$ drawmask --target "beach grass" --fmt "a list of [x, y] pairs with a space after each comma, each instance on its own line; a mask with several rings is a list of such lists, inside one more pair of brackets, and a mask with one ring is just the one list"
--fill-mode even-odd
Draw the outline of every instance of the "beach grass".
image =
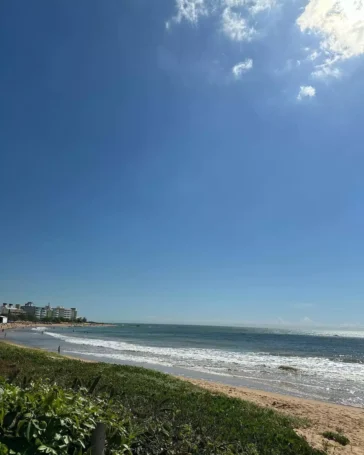
[[349, 444], [350, 442], [350, 440], [344, 435], [340, 432], [327, 431], [323, 433], [323, 435], [326, 439], [334, 441], [338, 443], [343, 446], [345, 446]]
[[308, 424], [299, 419], [281, 414], [271, 409], [260, 407], [247, 401], [231, 398], [221, 394], [215, 394], [168, 375], [143, 368], [101, 363], [88, 363], [37, 350], [20, 348], [6, 343], [0, 343], [0, 375], [15, 385], [24, 387], [35, 381], [41, 380], [66, 389], [70, 388], [91, 391], [92, 395], [107, 397], [120, 406], [122, 412], [127, 414], [137, 435], [130, 449], [132, 454], [164, 454], [168, 455], [191, 454], [241, 455], [318, 454], [323, 453], [310, 447], [307, 442], [296, 434], [294, 429]]

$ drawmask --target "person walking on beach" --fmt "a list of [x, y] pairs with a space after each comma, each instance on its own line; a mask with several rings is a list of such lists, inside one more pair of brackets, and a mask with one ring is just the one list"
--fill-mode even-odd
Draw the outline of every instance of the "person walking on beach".
[[61, 349], [60, 344], [58, 348], [58, 352], [60, 355]]

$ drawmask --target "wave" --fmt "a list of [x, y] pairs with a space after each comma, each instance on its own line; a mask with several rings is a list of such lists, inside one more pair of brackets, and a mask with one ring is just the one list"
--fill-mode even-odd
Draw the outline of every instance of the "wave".
[[[151, 357], [141, 356], [136, 357], [132, 355], [125, 354], [119, 354], [100, 352], [90, 352], [70, 350], [63, 350], [63, 353], [70, 354], [81, 356], [90, 356], [100, 358], [105, 358], [117, 360], [134, 362], [152, 364], [156, 364]], [[157, 364], [171, 368], [175, 365], [167, 361], [161, 361]]]
[[[346, 363], [339, 359], [334, 359], [314, 357], [284, 356], [274, 355], [264, 352], [237, 352], [214, 349], [158, 347], [145, 345], [139, 345], [122, 341], [75, 337], [52, 332], [44, 332], [49, 336], [59, 339], [66, 343], [92, 348], [92, 354], [89, 348], [82, 353], [86, 355], [95, 355], [102, 357], [118, 356], [118, 360], [126, 360], [171, 366], [175, 366], [193, 369], [198, 368], [203, 368], [212, 372], [234, 375], [248, 374], [259, 371], [262, 375], [272, 373], [285, 377], [289, 375], [296, 375], [310, 377], [316, 377], [321, 379], [328, 378], [335, 380], [356, 381], [364, 383], [364, 364], [351, 362]], [[283, 366], [298, 370], [296, 372], [280, 370]]]
[[[247, 381], [250, 385], [254, 384], [254, 388], [262, 388], [263, 390], [274, 391], [302, 397], [312, 399], [332, 401], [334, 395], [334, 399], [338, 404], [362, 407], [364, 406], [364, 390], [362, 385], [346, 381], [328, 381], [321, 378], [313, 378], [306, 376], [296, 376], [292, 375], [284, 378], [272, 375], [261, 375], [259, 370], [254, 371], [238, 375], [233, 372], [228, 373], [225, 369], [221, 369], [211, 368], [206, 365], [201, 365], [189, 366], [188, 371], [180, 370], [175, 370], [175, 363], [162, 360], [157, 361], [151, 357], [143, 356], [136, 356], [131, 353], [96, 352], [94, 351], [88, 352], [76, 350], [64, 350], [63, 352], [71, 355], [84, 357], [88, 356], [104, 360], [109, 359], [114, 362], [129, 362], [133, 364], [146, 365], [149, 367], [168, 372], [165, 367], [173, 368], [172, 373], [189, 377], [200, 377], [204, 378], [203, 374], [209, 374], [205, 379], [211, 380], [211, 375], [223, 377], [222, 382], [226, 381], [229, 385], [229, 377], [239, 381]], [[243, 382], [242, 385], [247, 385], [247, 382]]]
[[315, 329], [313, 330], [297, 331], [296, 334], [300, 334], [312, 336], [328, 337], [351, 338], [364, 338], [364, 330], [345, 330], [321, 329]]

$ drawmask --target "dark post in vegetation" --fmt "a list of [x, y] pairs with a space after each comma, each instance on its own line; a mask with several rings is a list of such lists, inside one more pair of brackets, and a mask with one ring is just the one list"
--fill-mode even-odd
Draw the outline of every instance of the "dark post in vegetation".
[[106, 428], [104, 423], [98, 423], [95, 429], [92, 434], [91, 439], [91, 455], [103, 455], [104, 453], [105, 444], [106, 432]]

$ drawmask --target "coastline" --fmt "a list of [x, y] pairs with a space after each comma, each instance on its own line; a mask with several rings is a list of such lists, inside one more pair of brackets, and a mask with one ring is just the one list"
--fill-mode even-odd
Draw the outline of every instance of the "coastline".
[[[364, 455], [364, 408], [359, 408], [312, 400], [242, 387], [228, 385], [216, 382], [173, 375], [179, 379], [205, 389], [214, 394], [222, 394], [245, 401], [251, 402], [265, 408], [274, 410], [284, 414], [300, 418], [309, 421], [308, 427], [299, 429], [295, 432], [305, 439], [314, 448], [326, 451], [329, 455], [339, 454], [348, 455], [346, 454]], [[7, 344], [24, 349], [40, 351], [53, 358], [77, 360], [86, 363], [102, 363], [102, 362], [65, 355], [53, 353], [41, 348], [35, 348], [5, 340], [0, 340], [0, 343]], [[350, 444], [344, 447], [323, 437], [322, 433], [326, 431], [338, 431], [338, 429], [350, 439]]]
[[19, 321], [15, 322], [11, 322], [0, 324], [0, 330], [12, 330], [25, 328], [48, 327], [112, 327], [116, 324], [102, 323], [84, 322], [80, 323], [74, 322], [47, 323], [25, 321]]
[[85, 363], [99, 363], [99, 362], [92, 360], [78, 358], [73, 356], [69, 356], [65, 354], [63, 354], [53, 353], [45, 349], [37, 347], [30, 347], [22, 344], [7, 340], [2, 339], [1, 338], [0, 343], [27, 350], [33, 350], [42, 352], [46, 354], [51, 358], [55, 358], [55, 354], [58, 358], [62, 359], [63, 358], [71, 360], [76, 360]]

